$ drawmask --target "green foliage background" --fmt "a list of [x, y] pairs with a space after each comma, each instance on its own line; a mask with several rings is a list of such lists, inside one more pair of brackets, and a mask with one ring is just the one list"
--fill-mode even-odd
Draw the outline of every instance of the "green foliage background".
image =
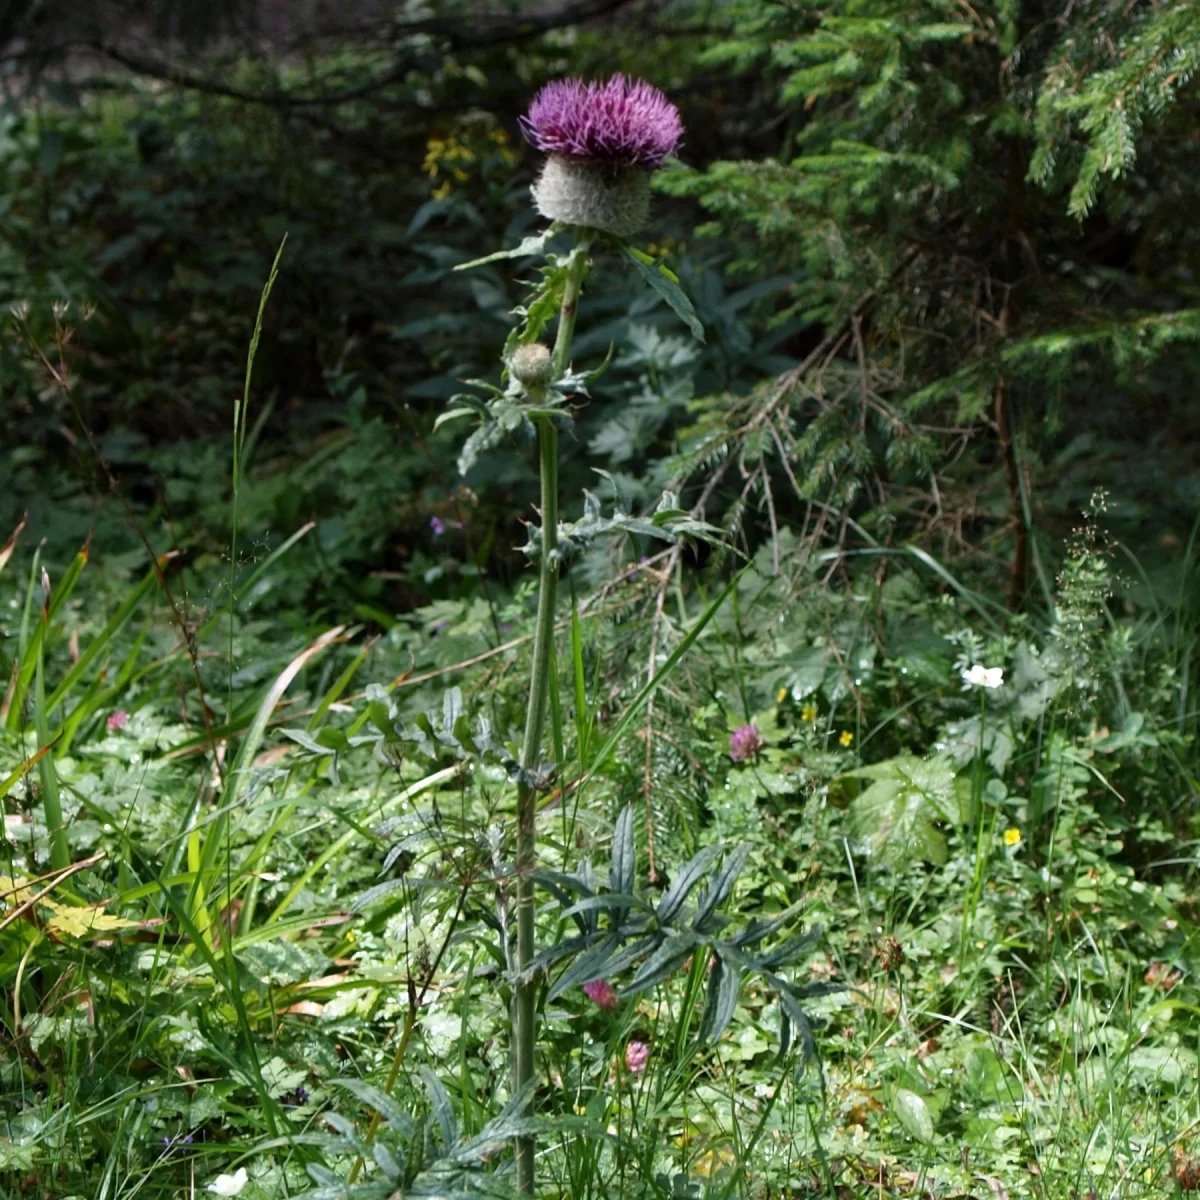
[[[565, 574], [548, 755], [539, 927], [547, 974], [538, 1096], [545, 1193], [585, 1197], [1150, 1196], [1189, 1191], [1196, 1167], [1197, 516], [1196, 59], [1200, 13], [1193, 5], [598, 0], [560, 8], [406, 4], [286, 11], [246, 4], [10, 5], [0, 19], [11, 91], [0, 115], [0, 285], [12, 314], [0, 343], [0, 805], [0, 1196], [183, 1196], [245, 1165], [248, 1197], [508, 1194], [504, 1145], [517, 1129], [506, 1051], [513, 746], [522, 721], [533, 596], [522, 546], [536, 493], [530, 443], [514, 436], [458, 474], [461, 430], [434, 424], [467, 379], [500, 380], [500, 352], [536, 268], [530, 258], [452, 270], [537, 232], [517, 117], [543, 80], [624, 71], [654, 80], [680, 105], [689, 134], [679, 161], [662, 173], [645, 249], [676, 271], [706, 333], [702, 344], [625, 259], [597, 253], [580, 315], [575, 367], [600, 373], [563, 446], [564, 520], [618, 511], [629, 530], [669, 491], [709, 541], [669, 547], [637, 534], [592, 540]], [[610, 970], [621, 1004], [610, 1014], [586, 1000], [576, 957], [617, 936], [647, 941]], [[245, 360], [263, 285], [287, 235], [249, 380]], [[1004, 667], [997, 690], [963, 684], [972, 664]], [[730, 732], [753, 723], [761, 745], [731, 757]], [[651, 1048], [645, 1073], [626, 1067], [631, 1040]]]

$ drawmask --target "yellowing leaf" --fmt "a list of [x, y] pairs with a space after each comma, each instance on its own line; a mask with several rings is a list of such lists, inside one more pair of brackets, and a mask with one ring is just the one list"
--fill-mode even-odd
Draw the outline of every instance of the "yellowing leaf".
[[0, 875], [0, 910], [16, 908], [25, 903], [32, 894], [32, 888], [27, 880]]
[[114, 916], [103, 911], [104, 906], [85, 907], [67, 906], [46, 900], [46, 905], [54, 911], [47, 923], [47, 928], [55, 934], [76, 938], [86, 938], [124, 928], [135, 926], [137, 922]]

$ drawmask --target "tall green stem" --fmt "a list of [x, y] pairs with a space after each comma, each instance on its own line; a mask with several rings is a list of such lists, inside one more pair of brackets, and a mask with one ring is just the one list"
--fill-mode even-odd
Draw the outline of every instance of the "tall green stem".
[[[529, 971], [535, 954], [535, 904], [533, 874], [536, 868], [536, 791], [532, 781], [540, 761], [551, 664], [558, 573], [557, 544], [558, 508], [558, 438], [553, 418], [544, 417], [537, 420], [540, 462], [542, 532], [538, 603], [527, 716], [520, 762], [522, 777], [518, 787], [517, 824], [517, 961], [519, 976], [515, 990], [513, 1072], [514, 1089], [518, 1094], [531, 1085], [535, 1075], [536, 982]], [[568, 364], [580, 292], [586, 268], [590, 238], [581, 234], [569, 259], [557, 334], [551, 362], [551, 381], [558, 381]], [[522, 1194], [533, 1195], [535, 1182], [535, 1144], [531, 1135], [516, 1138], [517, 1185]]]
[[569, 260], [557, 334], [552, 356], [551, 379], [557, 382], [569, 364], [570, 353], [577, 316], [577, 309], [592, 238], [585, 232], [581, 232]]
[[49, 732], [44, 684], [43, 651], [47, 639], [44, 635], [37, 648], [35, 686], [35, 726], [39, 748], [42, 752], [39, 768], [43, 792], [44, 815], [50, 842], [51, 865], [54, 871], [65, 871], [70, 865], [70, 851], [62, 813], [59, 786]]

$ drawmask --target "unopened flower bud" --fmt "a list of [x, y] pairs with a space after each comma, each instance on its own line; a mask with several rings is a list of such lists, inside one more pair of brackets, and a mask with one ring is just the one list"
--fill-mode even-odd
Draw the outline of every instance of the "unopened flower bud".
[[509, 365], [511, 375], [528, 391], [544, 389], [550, 381], [551, 369], [551, 352], [544, 344], [534, 342], [520, 345], [512, 354]]

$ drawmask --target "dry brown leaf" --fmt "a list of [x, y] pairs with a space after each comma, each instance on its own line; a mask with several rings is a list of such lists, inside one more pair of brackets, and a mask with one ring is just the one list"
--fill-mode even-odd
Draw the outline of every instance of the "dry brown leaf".
[[291, 1014], [318, 1017], [323, 1014], [326, 1005], [313, 1001], [300, 1001], [276, 1010], [277, 1014]]

